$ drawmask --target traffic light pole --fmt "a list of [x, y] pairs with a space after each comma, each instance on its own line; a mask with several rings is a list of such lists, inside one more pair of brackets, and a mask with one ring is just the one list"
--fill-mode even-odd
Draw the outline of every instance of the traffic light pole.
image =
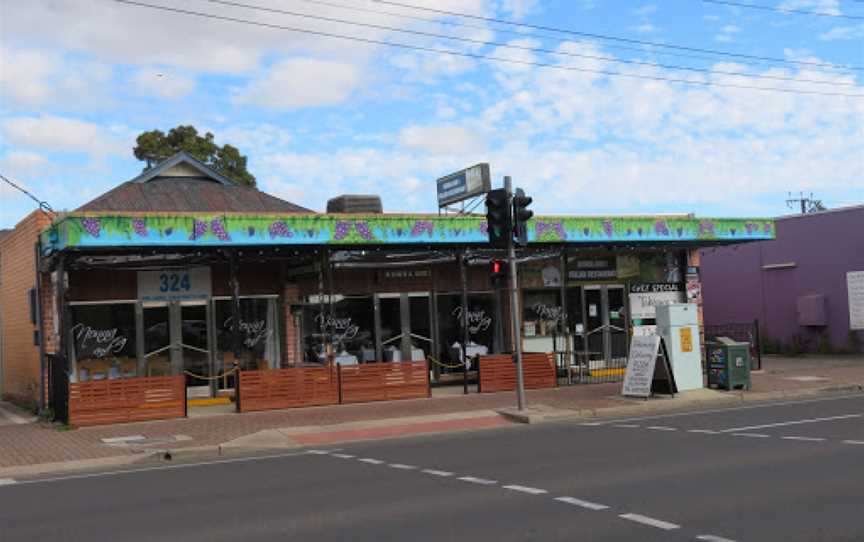
[[[511, 316], [513, 328], [513, 337], [517, 382], [517, 407], [519, 411], [524, 410], [525, 404], [524, 382], [522, 360], [521, 327], [521, 315], [518, 294], [518, 277], [514, 241], [510, 234], [508, 245], [508, 262], [510, 270], [510, 286], [511, 308]], [[512, 201], [512, 181], [510, 176], [504, 176], [504, 187], [508, 195], [508, 203]]]

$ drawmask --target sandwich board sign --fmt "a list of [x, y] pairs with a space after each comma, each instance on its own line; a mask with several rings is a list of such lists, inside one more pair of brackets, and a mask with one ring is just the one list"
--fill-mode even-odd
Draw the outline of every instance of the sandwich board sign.
[[645, 336], [632, 336], [627, 366], [622, 391], [622, 395], [648, 398], [654, 392], [674, 394], [677, 390], [665, 346], [661, 337], [656, 335], [649, 335]]

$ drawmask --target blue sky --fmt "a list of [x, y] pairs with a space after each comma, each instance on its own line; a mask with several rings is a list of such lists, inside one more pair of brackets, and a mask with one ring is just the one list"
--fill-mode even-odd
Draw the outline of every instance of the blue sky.
[[[495, 184], [509, 174], [535, 198], [535, 212], [576, 214], [685, 212], [722, 216], [772, 216], [787, 213], [787, 191], [812, 193], [830, 207], [864, 203], [864, 4], [853, 0], [751, 0], [775, 12], [690, 0], [627, 1], [623, 0], [404, 0], [400, 2], [476, 16], [465, 18], [368, 0], [241, 0], [248, 5], [377, 25], [378, 29], [227, 5], [209, 0], [141, 0], [148, 3], [285, 26], [504, 59], [510, 62], [394, 48], [124, 5], [111, 0], [32, 0], [0, 3], [0, 170], [58, 209], [72, 209], [142, 171], [131, 150], [138, 132], [190, 124], [242, 149], [261, 189], [320, 211], [329, 197], [344, 193], [380, 193], [387, 211], [435, 211], [435, 178], [478, 162], [490, 162]], [[34, 208], [32, 201], [3, 186], [0, 227], [11, 227]], [[622, 39], [617, 40], [493, 23], [491, 18]], [[765, 61], [663, 47], [669, 45], [771, 58]], [[459, 38], [402, 34], [381, 26]], [[711, 85], [668, 82], [671, 77]], [[783, 9], [797, 9], [824, 15], [789, 13]], [[816, 95], [805, 92], [856, 95], [861, 97]], [[735, 87], [776, 88], [800, 93]]]

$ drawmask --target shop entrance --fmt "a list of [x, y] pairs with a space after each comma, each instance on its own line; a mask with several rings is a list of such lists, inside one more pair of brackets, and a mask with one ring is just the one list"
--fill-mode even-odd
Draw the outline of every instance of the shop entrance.
[[623, 285], [589, 285], [583, 287], [584, 297], [584, 318], [585, 326], [583, 346], [583, 359], [589, 362], [591, 368], [619, 367], [619, 360], [624, 360], [622, 367], [626, 365], [627, 347], [627, 327], [625, 298], [625, 289]]
[[431, 323], [433, 318], [429, 292], [414, 292], [410, 293], [378, 294], [374, 298], [376, 321], [376, 328], [381, 331], [376, 334], [376, 356], [378, 360], [389, 361], [423, 361], [432, 351], [432, 328]]
[[205, 301], [184, 301], [178, 302], [147, 303], [143, 305], [143, 334], [145, 375], [149, 376], [185, 374], [188, 398], [206, 398], [212, 395], [209, 378], [213, 371], [210, 333], [210, 305]]

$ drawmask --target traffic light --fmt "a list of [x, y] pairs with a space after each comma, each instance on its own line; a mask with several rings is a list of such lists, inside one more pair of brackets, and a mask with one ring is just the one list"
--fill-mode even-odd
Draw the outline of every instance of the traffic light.
[[534, 200], [530, 197], [525, 195], [523, 189], [517, 188], [514, 195], [512, 204], [513, 206], [513, 217], [514, 239], [517, 246], [527, 246], [528, 242], [528, 234], [527, 221], [533, 216], [533, 212], [527, 208]]
[[490, 273], [491, 283], [494, 289], [501, 289], [507, 287], [507, 269], [504, 261], [498, 260], [492, 260], [490, 267]]
[[511, 209], [508, 192], [504, 189], [496, 189], [487, 193], [486, 201], [487, 211], [486, 217], [489, 240], [491, 246], [498, 248], [507, 248], [512, 234], [512, 224]]

